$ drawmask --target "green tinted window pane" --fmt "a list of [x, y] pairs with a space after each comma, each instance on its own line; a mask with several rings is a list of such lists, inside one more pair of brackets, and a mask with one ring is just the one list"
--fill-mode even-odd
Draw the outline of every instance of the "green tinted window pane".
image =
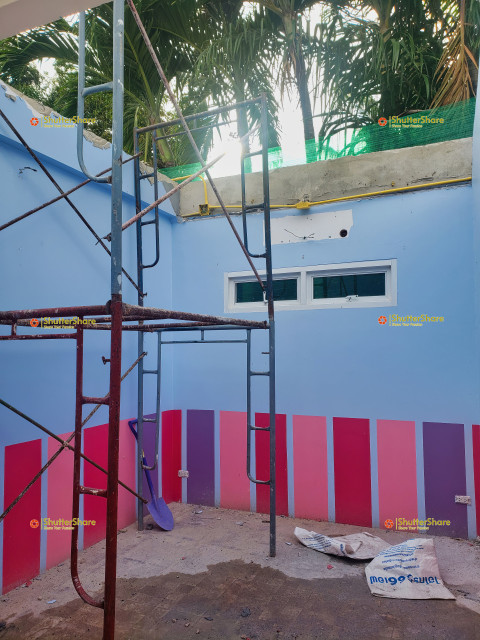
[[297, 300], [297, 279], [286, 279], [284, 280], [273, 280], [273, 295], [275, 301], [292, 300]]
[[[242, 282], [236, 283], [236, 303], [263, 302], [263, 293], [259, 283], [255, 281], [256, 282]], [[297, 279], [285, 279], [283, 280], [273, 280], [273, 292], [275, 301], [292, 300], [297, 300]]]
[[244, 282], [236, 284], [236, 303], [257, 302], [261, 302], [263, 299], [263, 295], [262, 290], [258, 282]]
[[335, 276], [315, 277], [313, 280], [313, 295], [314, 299], [342, 298], [355, 295], [360, 297], [373, 296], [385, 296], [385, 273], [379, 273], [377, 274], [366, 274]]

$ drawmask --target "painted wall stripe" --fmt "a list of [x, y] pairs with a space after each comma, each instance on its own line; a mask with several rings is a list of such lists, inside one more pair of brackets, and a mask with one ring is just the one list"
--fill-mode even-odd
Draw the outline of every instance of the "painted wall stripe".
[[418, 520], [426, 520], [425, 509], [425, 481], [424, 466], [423, 443], [423, 424], [416, 420], [415, 425], [416, 458], [417, 486], [417, 494], [418, 516]]
[[[66, 448], [56, 459], [48, 469], [47, 511], [46, 516], [53, 520], [63, 519], [69, 521], [72, 517], [72, 491], [73, 469], [73, 452]], [[70, 550], [71, 532], [67, 530], [49, 530], [47, 534], [47, 546], [46, 569], [51, 568], [64, 560], [69, 556]], [[54, 438], [48, 438], [48, 457], [52, 456], [61, 446]], [[60, 434], [61, 439], [67, 439], [70, 433]], [[74, 439], [70, 444], [74, 445]]]
[[[286, 414], [276, 414], [276, 510], [278, 515], [288, 515], [288, 483], [287, 460], [286, 437]], [[269, 479], [269, 433], [256, 431], [255, 435], [256, 455], [256, 479]], [[257, 512], [264, 513], [269, 513], [269, 485], [257, 485], [256, 495], [257, 499]], [[255, 425], [261, 427], [269, 427], [269, 413], [257, 413], [255, 416]]]
[[385, 528], [384, 521], [399, 518], [410, 520], [418, 518], [417, 476], [415, 434], [415, 422], [388, 420], [377, 420], [378, 483], [380, 528]]
[[[84, 549], [104, 539], [106, 531], [106, 499], [94, 496], [84, 495], [84, 520], [95, 520], [95, 526], [88, 526], [82, 527], [84, 539]], [[108, 424], [101, 425], [84, 429], [84, 453], [98, 464], [107, 469], [108, 467]], [[84, 485], [91, 488], [107, 489], [107, 476], [92, 465], [84, 462]]]
[[464, 424], [424, 422], [423, 427], [424, 455], [425, 495], [426, 518], [432, 517], [436, 520], [451, 520], [451, 526], [429, 527], [428, 534], [446, 535], [457, 537], [468, 537], [467, 515], [466, 506], [454, 502], [455, 495], [465, 495], [466, 489]]
[[[40, 570], [40, 525], [31, 528], [30, 521], [37, 520], [40, 524], [41, 514], [41, 484], [43, 479], [41, 477], [30, 489], [6, 517], [4, 521], [3, 554], [3, 591], [7, 592], [38, 574]], [[41, 440], [39, 439], [5, 447], [4, 504], [8, 506], [41, 468], [42, 453], [41, 448]]]
[[371, 472], [371, 489], [372, 511], [372, 527], [379, 527], [379, 488], [378, 465], [377, 429], [377, 423], [375, 419], [371, 418], [370, 421], [370, 450]]
[[178, 470], [182, 469], [181, 449], [182, 445], [181, 439], [182, 435], [182, 416], [180, 410], [171, 410], [162, 412], [162, 495], [167, 503], [182, 500], [182, 480], [178, 475]]
[[[250, 473], [251, 477], [255, 477], [256, 461], [255, 437], [252, 432], [251, 439], [251, 448], [250, 469]], [[256, 489], [257, 485], [250, 481], [250, 511], [255, 512], [257, 511], [257, 494]]]
[[473, 449], [473, 459], [474, 477], [475, 495], [478, 502], [476, 510], [476, 524], [477, 536], [480, 531], [480, 425], [473, 425], [472, 429]]
[[[3, 587], [3, 534], [4, 520], [0, 524], [0, 584], [0, 594], [4, 594]], [[4, 479], [4, 463], [5, 449], [3, 445], [0, 445], [0, 478]], [[4, 506], [4, 492], [0, 490], [0, 510], [3, 514]]]
[[353, 418], [333, 418], [335, 481], [335, 516], [337, 522], [372, 527], [372, 522], [371, 484], [370, 473], [370, 449], [369, 420]]
[[293, 426], [292, 417], [287, 416], [286, 434], [287, 454], [287, 468], [288, 500], [288, 514], [290, 517], [294, 517], [295, 509], [295, 499], [294, 490], [295, 486], [294, 477], [294, 456], [293, 433]]
[[333, 427], [333, 420], [331, 417], [327, 417], [326, 422], [327, 455], [328, 485], [328, 521], [335, 522], [335, 492], [334, 459]]
[[220, 417], [218, 412], [214, 412], [214, 505], [218, 508], [220, 505]]
[[[128, 487], [135, 487], [136, 453], [136, 443], [128, 425], [128, 420], [121, 420], [119, 427], [119, 479], [123, 481]], [[136, 500], [134, 496], [123, 487], [119, 486], [118, 503], [118, 528], [126, 527], [136, 520]]]
[[473, 466], [473, 457], [472, 424], [464, 424], [465, 450], [466, 482], [466, 494], [471, 497], [472, 504], [467, 506], [468, 533], [468, 537], [473, 540], [476, 536], [476, 496]]
[[214, 411], [208, 410], [187, 410], [187, 463], [189, 474], [187, 485], [187, 499], [188, 503], [214, 506], [215, 490], [214, 485], [215, 481], [214, 472]]
[[327, 426], [325, 417], [293, 415], [293, 442], [294, 476], [295, 517], [306, 518], [317, 520], [328, 520], [328, 480], [327, 457]]
[[[96, 520], [95, 526], [82, 526], [85, 548], [105, 538], [106, 516], [106, 499], [97, 497], [85, 495], [83, 520]], [[128, 426], [128, 420], [121, 420], [119, 428], [119, 478], [129, 486], [135, 486], [135, 463], [136, 449], [135, 440]], [[105, 424], [84, 429], [84, 453], [106, 469], [108, 468], [108, 424]], [[136, 515], [135, 498], [121, 486], [119, 490], [118, 513], [118, 528], [124, 527], [135, 521]], [[93, 488], [106, 489], [108, 476], [88, 463], [84, 461], [84, 485]], [[146, 436], [146, 446], [151, 446]]]
[[220, 411], [220, 507], [226, 508], [250, 510], [250, 484], [246, 472], [246, 412]]
[[[42, 529], [40, 533], [40, 571], [41, 573], [46, 571], [47, 550], [47, 538], [48, 530]], [[44, 481], [41, 485], [41, 516], [42, 518], [47, 516], [48, 488], [48, 468], [44, 474]], [[48, 438], [42, 438], [42, 468], [47, 463], [48, 457]]]
[[[155, 459], [155, 446], [156, 424], [153, 422], [143, 422], [143, 448], [146, 458], [148, 466], [152, 466]], [[155, 493], [158, 497], [159, 482], [158, 473], [158, 468], [150, 472], [150, 475]], [[150, 493], [145, 473], [143, 473], [143, 477], [142, 494], [147, 500], [151, 499]], [[155, 418], [157, 414], [148, 414], [143, 417], [151, 420]], [[144, 509], [144, 516], [150, 515], [147, 507], [145, 504]], [[130, 432], [130, 436], [133, 441], [134, 437]]]
[[[188, 470], [187, 459], [187, 422], [185, 418], [185, 412], [182, 413], [181, 430], [181, 444], [182, 470]], [[182, 482], [182, 503], [187, 503], [187, 494], [188, 478], [183, 477], [181, 480]]]

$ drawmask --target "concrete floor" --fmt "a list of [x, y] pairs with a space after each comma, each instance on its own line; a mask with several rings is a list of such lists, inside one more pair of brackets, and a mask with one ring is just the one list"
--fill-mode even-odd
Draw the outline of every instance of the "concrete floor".
[[[264, 515], [177, 504], [171, 506], [177, 523], [173, 532], [165, 533], [156, 528], [139, 533], [134, 525], [119, 533], [119, 554], [117, 592], [117, 640], [187, 640], [191, 638], [268, 640], [285, 638], [339, 640], [474, 640], [480, 637], [480, 546], [471, 542], [440, 537], [434, 538], [442, 578], [456, 597], [456, 601], [413, 601], [376, 598], [370, 594], [364, 574], [366, 564], [325, 555], [301, 546], [292, 535], [295, 525], [333, 536], [367, 530], [394, 544], [411, 537], [396, 532], [278, 517], [277, 558], [268, 558], [268, 524]], [[74, 591], [69, 574], [69, 561], [36, 578], [28, 587], [20, 587], [0, 599], [0, 619], [7, 624], [0, 632], [0, 640], [88, 638], [94, 640], [102, 638], [102, 611], [83, 604]], [[104, 542], [80, 553], [80, 575], [87, 592], [100, 595], [103, 585]]]

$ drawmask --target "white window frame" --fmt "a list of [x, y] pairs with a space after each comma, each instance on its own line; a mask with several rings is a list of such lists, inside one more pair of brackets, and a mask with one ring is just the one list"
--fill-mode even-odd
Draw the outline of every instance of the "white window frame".
[[[288, 301], [275, 301], [275, 310], [280, 311], [284, 310], [350, 308], [367, 308], [397, 306], [397, 259], [383, 260], [343, 263], [285, 268], [273, 269], [273, 279], [297, 279], [297, 299]], [[352, 296], [341, 298], [313, 299], [313, 278], [321, 276], [358, 275], [371, 273], [385, 273], [385, 295], [364, 297]], [[266, 302], [259, 302], [237, 303], [235, 299], [236, 295], [236, 284], [240, 282], [256, 282], [255, 276], [250, 271], [224, 273], [224, 313], [235, 313], [266, 312]], [[259, 275], [263, 278], [266, 274], [265, 270], [260, 270]]]

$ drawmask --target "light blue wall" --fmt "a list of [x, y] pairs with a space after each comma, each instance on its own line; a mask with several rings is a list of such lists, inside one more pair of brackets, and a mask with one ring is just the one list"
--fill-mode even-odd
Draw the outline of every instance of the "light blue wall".
[[[273, 246], [273, 268], [388, 259], [398, 259], [398, 303], [396, 307], [379, 308], [278, 311], [276, 315], [277, 335], [277, 407], [279, 412], [317, 415], [462, 422], [475, 422], [479, 416], [478, 396], [479, 380], [476, 353], [474, 349], [473, 202], [471, 186], [460, 186], [350, 202], [354, 223], [347, 238]], [[248, 270], [248, 266], [225, 220], [220, 217], [189, 222], [174, 227], [173, 284], [173, 307], [222, 315], [224, 307], [224, 272]], [[176, 346], [174, 386], [176, 406], [192, 408], [245, 410], [245, 361], [241, 346], [202, 346]], [[378, 325], [378, 315], [389, 314], [445, 316], [445, 323], [399, 328]], [[263, 220], [259, 214], [249, 217], [251, 238], [261, 238]], [[345, 203], [312, 208], [309, 213], [346, 209]], [[243, 316], [255, 320], [263, 318], [258, 312]], [[293, 212], [289, 210], [273, 213], [276, 218]], [[240, 218], [235, 218], [240, 231]]]
[[[398, 262], [398, 307], [380, 308], [278, 311], [277, 316], [278, 408], [280, 412], [386, 418], [470, 422], [478, 420], [478, 369], [474, 283], [474, 233], [478, 235], [472, 187], [461, 186], [351, 202], [354, 224], [347, 238], [273, 246], [274, 268], [396, 258]], [[59, 202], [0, 233], [0, 306], [6, 309], [105, 303], [109, 296], [109, 258], [65, 202]], [[161, 215], [161, 264], [145, 274], [146, 305], [222, 315], [224, 311], [224, 272], [248, 270], [248, 265], [223, 217], [190, 221], [179, 225], [168, 212]], [[68, 429], [73, 415], [73, 341], [1, 342], [0, 357], [4, 373], [2, 397], [60, 432]], [[243, 346], [200, 346], [168, 347], [164, 348], [163, 407], [245, 409], [245, 350]], [[5, 221], [56, 195], [56, 190], [5, 125], [0, 120], [0, 170], [2, 189], [0, 220]], [[28, 124], [33, 112], [21, 99], [11, 100], [0, 87], [0, 106], [41, 157], [65, 190], [83, 180], [75, 157], [75, 129], [44, 129]], [[110, 186], [89, 184], [71, 197], [101, 237], [108, 232], [110, 221]], [[108, 370], [99, 358], [109, 353], [105, 334], [90, 332], [86, 343], [85, 392], [96, 396], [106, 390]], [[381, 313], [444, 315], [445, 323], [398, 329], [379, 326], [377, 319]], [[0, 417], [11, 425], [4, 444], [27, 440], [39, 434], [2, 410]], [[111, 165], [110, 152], [85, 143], [86, 164], [95, 172]], [[132, 163], [124, 167], [124, 220], [134, 213]], [[124, 232], [124, 267], [136, 278], [134, 228]], [[124, 383], [122, 416], [135, 416], [135, 374]], [[136, 357], [136, 335], [124, 333], [124, 368]], [[249, 216], [251, 239], [262, 237], [262, 216]], [[136, 303], [136, 290], [124, 278], [124, 300]], [[154, 410], [153, 380], [147, 380], [146, 410]], [[308, 213], [346, 209], [345, 203], [313, 208]], [[255, 354], [265, 350], [265, 335], [256, 331]], [[153, 255], [153, 236], [145, 240], [145, 261]], [[146, 203], [152, 199], [151, 186], [144, 180]], [[147, 349], [153, 354], [154, 336], [146, 336]], [[98, 414], [98, 423], [106, 419], [106, 409]], [[260, 313], [245, 314], [245, 318], [260, 319]], [[258, 355], [256, 364], [261, 367], [266, 356]], [[286, 215], [287, 211], [276, 211], [274, 217]]]
[[[106, 303], [110, 296], [110, 259], [66, 202], [61, 201], [0, 232], [0, 308], [6, 310]], [[75, 342], [68, 340], [0, 342], [1, 397], [57, 433], [73, 430], [75, 386]], [[58, 192], [0, 117], [0, 222], [5, 222], [56, 196]], [[14, 102], [6, 96], [4, 88], [0, 85], [0, 107], [40, 157], [65, 191], [86, 179], [77, 167], [75, 129], [44, 129], [30, 126], [31, 110], [19, 97]], [[171, 244], [173, 215], [163, 211], [160, 217], [161, 258], [155, 274], [146, 273], [145, 286], [149, 306], [171, 307]], [[108, 390], [108, 366], [102, 365], [101, 356], [109, 357], [109, 341], [107, 332], [85, 332], [84, 389], [86, 395], [101, 396]], [[70, 197], [101, 238], [110, 231], [110, 185], [89, 184]], [[41, 437], [41, 432], [0, 406], [1, 446]], [[121, 415], [124, 419], [136, 416], [136, 373], [132, 372], [123, 384]], [[102, 150], [85, 141], [86, 162], [93, 174], [111, 166], [111, 149]], [[124, 166], [123, 218], [127, 221], [135, 212], [133, 189], [133, 162]], [[124, 267], [136, 281], [136, 251], [135, 226], [124, 231]], [[137, 357], [137, 334], [124, 332], [122, 369], [126, 370]], [[144, 250], [145, 262], [150, 262], [154, 250], [153, 225], [146, 228]], [[153, 381], [147, 379], [145, 413], [155, 410]], [[124, 278], [123, 290], [125, 302], [137, 304], [137, 294], [133, 286]], [[90, 427], [107, 421], [107, 410], [104, 406], [90, 423]], [[143, 182], [146, 202], [152, 200], [153, 191], [147, 180]], [[165, 408], [170, 408], [169, 385], [164, 388]], [[153, 351], [153, 337], [146, 338], [146, 349]], [[0, 334], [8, 333], [7, 327], [0, 327]]]
[[[461, 186], [349, 202], [354, 223], [347, 238], [273, 246], [274, 268], [392, 259], [398, 260], [398, 306], [379, 308], [277, 311], [277, 411], [289, 414], [306, 414], [332, 416], [363, 417], [373, 419], [421, 420], [470, 424], [478, 422], [480, 378], [478, 364], [478, 265], [473, 251], [479, 240], [475, 187]], [[109, 297], [109, 259], [66, 203], [60, 202], [0, 233], [0, 308], [8, 309], [105, 303]], [[248, 270], [248, 265], [224, 217], [205, 218], [179, 224], [167, 208], [161, 215], [161, 264], [145, 274], [146, 305], [224, 316], [224, 273]], [[58, 433], [74, 429], [74, 341], [4, 342], [0, 343], [1, 397]], [[241, 345], [181, 345], [163, 347], [162, 408], [245, 410], [245, 347]], [[0, 119], [1, 222], [6, 221], [55, 196], [57, 192]], [[10, 101], [0, 86], [0, 106], [41, 156], [64, 190], [84, 180], [75, 158], [75, 132], [69, 129], [45, 130], [30, 127], [31, 109], [20, 100]], [[102, 395], [108, 388], [108, 369], [100, 360], [109, 354], [108, 337], [101, 332], [88, 332], [85, 353], [85, 394]], [[89, 184], [71, 197], [101, 237], [110, 230], [110, 186]], [[37, 429], [0, 407], [0, 447], [41, 437]], [[377, 324], [381, 314], [445, 316], [445, 323], [395, 329]], [[136, 417], [136, 373], [123, 382], [121, 418]], [[110, 166], [110, 150], [101, 150], [86, 142], [86, 162], [94, 173]], [[124, 233], [124, 267], [136, 278], [135, 232], [132, 227]], [[132, 164], [125, 166], [124, 220], [134, 213]], [[266, 369], [266, 334], [255, 331], [253, 368]], [[136, 358], [136, 334], [124, 333], [123, 370]], [[266, 379], [256, 379], [254, 410], [266, 411]], [[263, 234], [261, 215], [248, 216], [253, 247]], [[147, 377], [145, 413], [155, 410], [154, 379]], [[154, 335], [146, 335], [147, 368], [154, 364]], [[137, 300], [134, 288], [124, 279], [124, 300], [135, 304]], [[346, 209], [345, 203], [312, 208], [309, 213]], [[145, 262], [153, 256], [153, 235], [145, 239]], [[106, 408], [101, 409], [91, 425], [107, 421]], [[145, 180], [145, 203], [152, 200], [152, 190]], [[251, 313], [243, 316], [258, 321], [263, 314]], [[293, 211], [274, 212], [276, 219]], [[227, 337], [225, 331], [212, 337]], [[468, 465], [469, 483], [473, 473]], [[234, 218], [240, 231], [240, 218]]]

